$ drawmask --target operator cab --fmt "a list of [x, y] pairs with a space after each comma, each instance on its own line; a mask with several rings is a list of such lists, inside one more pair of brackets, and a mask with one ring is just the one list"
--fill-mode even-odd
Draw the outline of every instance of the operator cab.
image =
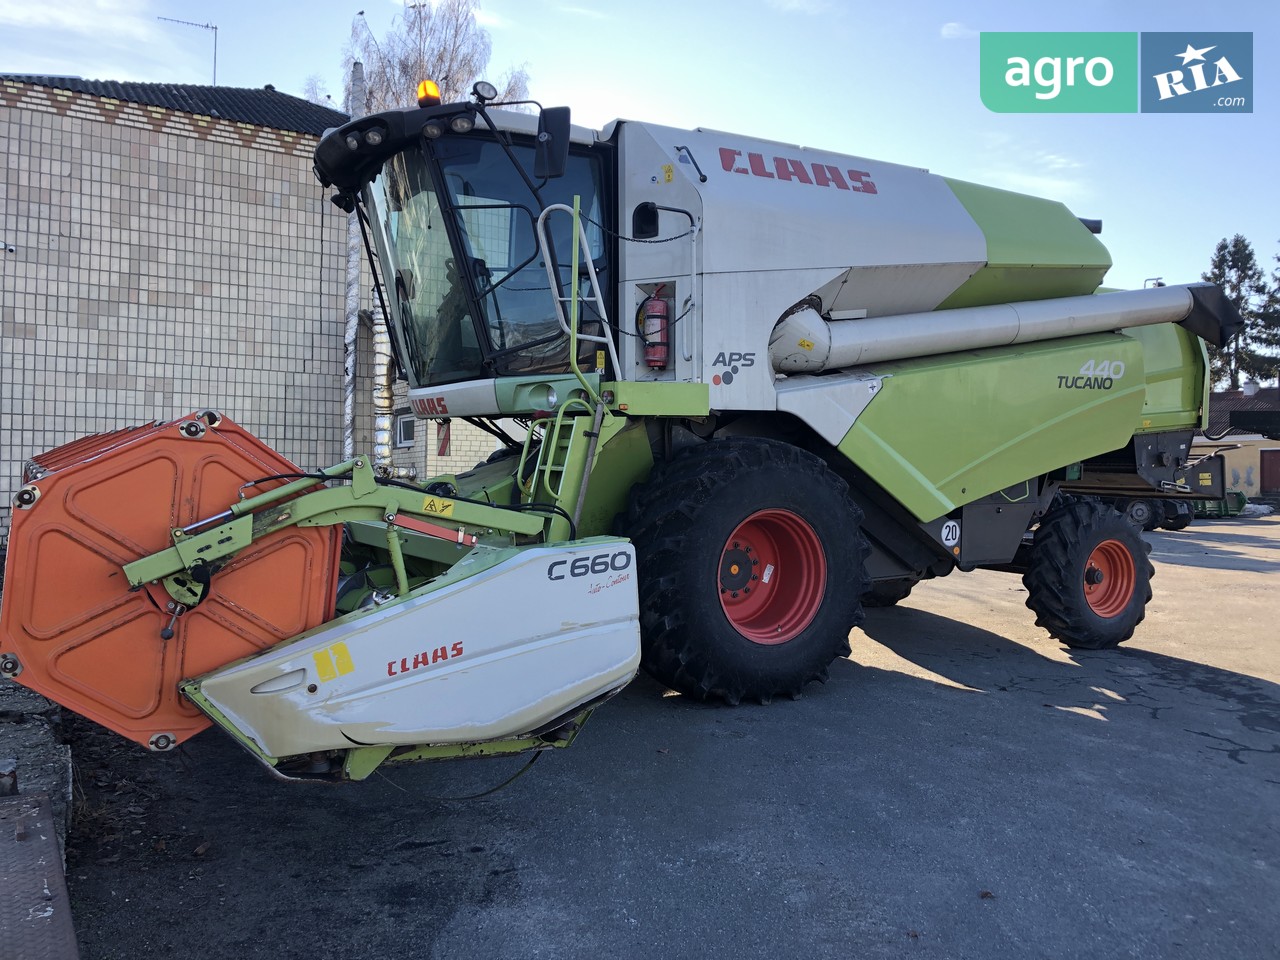
[[[556, 314], [556, 298], [569, 296], [574, 222], [568, 214], [548, 217], [545, 248], [538, 243], [538, 216], [553, 204], [577, 204], [600, 291], [590, 291], [587, 264], [579, 265], [583, 333], [602, 333], [604, 320], [592, 308], [591, 293], [609, 298], [611, 197], [607, 197], [605, 155], [609, 147], [583, 138], [571, 144], [567, 108], [544, 110], [538, 116], [486, 106], [497, 91], [484, 82], [473, 87], [474, 102], [440, 105], [432, 90], [420, 88], [419, 107], [362, 117], [326, 134], [316, 152], [316, 174], [323, 184], [338, 187], [334, 202], [348, 211], [358, 210], [390, 323], [397, 356], [412, 388], [507, 375], [569, 372], [568, 341]], [[595, 346], [583, 342], [578, 364], [585, 372], [597, 366]]]

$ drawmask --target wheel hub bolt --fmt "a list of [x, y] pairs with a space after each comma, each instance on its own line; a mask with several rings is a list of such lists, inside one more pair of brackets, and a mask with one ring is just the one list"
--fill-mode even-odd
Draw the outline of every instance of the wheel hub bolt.
[[1102, 571], [1095, 567], [1090, 567], [1085, 574], [1085, 581], [1087, 585], [1095, 586], [1102, 583], [1104, 579]]

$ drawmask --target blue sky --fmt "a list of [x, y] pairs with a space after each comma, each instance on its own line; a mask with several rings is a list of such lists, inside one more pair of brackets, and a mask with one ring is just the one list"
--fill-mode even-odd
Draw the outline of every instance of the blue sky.
[[[598, 127], [616, 117], [720, 129], [930, 168], [938, 173], [1063, 200], [1081, 217], [1101, 218], [1115, 265], [1106, 282], [1135, 287], [1151, 276], [1182, 283], [1199, 279], [1219, 238], [1243, 232], [1270, 269], [1280, 251], [1280, 88], [1275, 65], [1280, 7], [1274, 0], [1210, 4], [1182, 0], [1045, 4], [1016, 0], [958, 3], [925, 2], [851, 3], [834, 0], [649, 0], [617, 3], [594, 0], [482, 0], [481, 19], [493, 38], [492, 76], [521, 64], [529, 71], [531, 95], [545, 103], [570, 105], [577, 123]], [[402, 5], [396, 0], [180, 3], [176, 0], [0, 0], [0, 71], [70, 74], [99, 79], [208, 84], [212, 75], [213, 32], [159, 21], [160, 16], [218, 25], [218, 80], [221, 85], [253, 87], [269, 84], [300, 95], [308, 76], [318, 74], [340, 102], [342, 50], [359, 9], [379, 35]], [[1254, 33], [1253, 114], [1077, 115], [991, 114], [978, 99], [978, 33], [982, 31], [1249, 31]]]

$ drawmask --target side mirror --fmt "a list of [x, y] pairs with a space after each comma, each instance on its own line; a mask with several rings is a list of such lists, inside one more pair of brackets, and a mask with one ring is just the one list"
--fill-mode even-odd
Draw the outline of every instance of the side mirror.
[[643, 202], [634, 207], [632, 222], [632, 235], [634, 239], [652, 239], [657, 237], [659, 232], [659, 212], [656, 204], [652, 202]]
[[536, 179], [548, 179], [562, 177], [567, 169], [570, 135], [570, 109], [566, 107], [553, 107], [543, 109], [540, 113], [533, 174]]

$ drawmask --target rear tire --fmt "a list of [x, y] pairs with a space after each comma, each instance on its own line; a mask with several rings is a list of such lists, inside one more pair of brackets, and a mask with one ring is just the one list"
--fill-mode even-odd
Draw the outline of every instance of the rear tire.
[[1189, 503], [1178, 501], [1164, 501], [1164, 520], [1161, 528], [1172, 531], [1178, 531], [1186, 528], [1192, 521], [1194, 514]]
[[912, 577], [873, 582], [862, 598], [863, 607], [890, 607], [907, 598], [918, 581]]
[[1147, 532], [1151, 532], [1162, 526], [1165, 519], [1165, 509], [1162, 501], [1158, 500], [1146, 500], [1145, 502], [1149, 505], [1151, 513], [1147, 521], [1142, 525], [1142, 529]]
[[825, 680], [830, 662], [849, 653], [848, 632], [862, 620], [861, 597], [867, 586], [865, 563], [869, 548], [860, 530], [861, 512], [848, 496], [847, 485], [817, 456], [781, 442], [756, 438], [727, 438], [685, 449], [668, 463], [656, 465], [649, 482], [633, 489], [628, 527], [637, 551], [643, 667], [661, 683], [699, 700], [720, 699], [734, 705], [744, 699], [766, 702], [779, 695], [797, 697], [808, 680]]
[[1108, 649], [1128, 639], [1145, 616], [1145, 607], [1151, 596], [1150, 580], [1155, 571], [1148, 558], [1150, 547], [1123, 515], [1096, 500], [1080, 500], [1047, 514], [1036, 530], [1028, 569], [1022, 580], [1029, 593], [1025, 604], [1037, 614], [1036, 623], [1071, 648]]
[[1152, 511], [1149, 501], [1141, 499], [1118, 502], [1117, 506], [1128, 521], [1137, 528], [1144, 529], [1151, 519]]

